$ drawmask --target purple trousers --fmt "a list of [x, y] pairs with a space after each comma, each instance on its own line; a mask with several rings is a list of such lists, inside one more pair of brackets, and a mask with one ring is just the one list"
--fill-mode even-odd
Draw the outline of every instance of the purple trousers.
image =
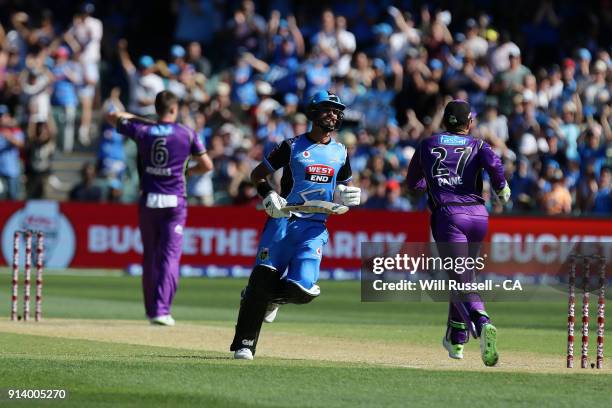
[[170, 314], [172, 302], [177, 289], [179, 277], [179, 264], [182, 253], [183, 231], [187, 214], [187, 207], [184, 199], [180, 199], [177, 208], [148, 208], [141, 202], [139, 210], [139, 224], [143, 246], [143, 265], [142, 285], [146, 315], [150, 318]]
[[[437, 243], [465, 243], [460, 245], [444, 245], [444, 251], [449, 252], [445, 256], [477, 257], [480, 249], [480, 243], [484, 240], [488, 227], [488, 214], [484, 206], [458, 206], [456, 207], [444, 207], [432, 212], [431, 221], [432, 235]], [[482, 325], [489, 321], [482, 299], [478, 293], [473, 292], [460, 297], [452, 294], [449, 304], [448, 323], [451, 341], [456, 344], [464, 344], [468, 338], [467, 330], [471, 330], [474, 336], [479, 336]], [[472, 282], [476, 278], [473, 270], [460, 274], [454, 274], [448, 278], [464, 282]], [[465, 329], [459, 329], [465, 323]]]

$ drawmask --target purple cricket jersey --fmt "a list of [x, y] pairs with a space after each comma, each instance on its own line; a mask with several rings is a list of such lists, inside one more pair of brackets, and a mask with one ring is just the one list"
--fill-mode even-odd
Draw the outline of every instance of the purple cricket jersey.
[[445, 132], [424, 139], [417, 148], [409, 166], [407, 181], [409, 189], [423, 189], [426, 183], [429, 196], [429, 205], [432, 210], [445, 207], [483, 204], [482, 191], [482, 169], [486, 170], [490, 177], [492, 187], [496, 191], [505, 186], [504, 168], [500, 159], [486, 142], [468, 135], [462, 135]]
[[186, 196], [186, 187], [185, 171], [189, 159], [191, 155], [197, 156], [205, 153], [206, 149], [193, 130], [183, 125], [177, 123], [161, 122], [154, 124], [148, 124], [134, 120], [119, 120], [117, 128], [118, 132], [127, 136], [136, 142], [138, 148], [141, 183], [141, 189], [143, 193], [155, 193], [173, 195], [180, 197]]

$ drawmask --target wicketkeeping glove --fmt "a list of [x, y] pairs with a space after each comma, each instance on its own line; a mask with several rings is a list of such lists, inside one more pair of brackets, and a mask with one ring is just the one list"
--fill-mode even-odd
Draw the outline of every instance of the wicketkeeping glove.
[[505, 204], [510, 200], [511, 192], [511, 191], [506, 181], [506, 185], [501, 189], [496, 192], [498, 199], [503, 203], [501, 204]]
[[335, 191], [339, 196], [343, 205], [350, 206], [356, 206], [360, 204], [361, 194], [361, 189], [357, 187], [351, 186], [347, 186], [339, 183], [336, 187]]
[[287, 202], [284, 198], [274, 191], [272, 191], [263, 199], [263, 205], [266, 212], [270, 217], [275, 218], [279, 218], [288, 217], [291, 215], [287, 212], [285, 212], [281, 209], [286, 206]]

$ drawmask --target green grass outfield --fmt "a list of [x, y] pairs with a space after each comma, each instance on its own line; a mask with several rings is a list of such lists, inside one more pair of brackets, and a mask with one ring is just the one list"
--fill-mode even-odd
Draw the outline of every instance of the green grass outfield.
[[[178, 322], [176, 328], [152, 327], [144, 320], [139, 279], [110, 274], [45, 275], [44, 322], [9, 322], [9, 275], [5, 269], [0, 274], [0, 305], [6, 308], [0, 326], [0, 406], [149, 407], [325, 407], [486, 406], [612, 406], [612, 370], [565, 369], [566, 303], [491, 303], [487, 306], [499, 331], [500, 367], [485, 368], [480, 360], [477, 342], [469, 342], [464, 361], [449, 360], [440, 344], [445, 325], [447, 305], [440, 303], [360, 303], [359, 282], [321, 282], [322, 296], [310, 305], [281, 307], [276, 323], [263, 326], [256, 361], [233, 361], [229, 350], [240, 292], [246, 280], [182, 278], [173, 313]], [[67, 399], [42, 401], [8, 401], [7, 389], [66, 389]], [[579, 366], [580, 345], [578, 324], [575, 366]], [[592, 326], [590, 357], [595, 355], [595, 330]], [[607, 349], [605, 365], [612, 368], [612, 353]], [[595, 326], [595, 310], [591, 311], [591, 323]]]

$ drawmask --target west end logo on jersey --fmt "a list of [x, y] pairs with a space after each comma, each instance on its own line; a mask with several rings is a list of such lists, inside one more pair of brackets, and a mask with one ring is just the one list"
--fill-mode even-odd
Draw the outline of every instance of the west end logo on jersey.
[[334, 173], [334, 168], [330, 166], [317, 164], [306, 166], [305, 175], [305, 179], [312, 182], [321, 183], [330, 183]]
[[445, 145], [460, 146], [464, 145], [468, 142], [467, 138], [459, 136], [451, 135], [441, 135], [440, 138], [440, 143]]

